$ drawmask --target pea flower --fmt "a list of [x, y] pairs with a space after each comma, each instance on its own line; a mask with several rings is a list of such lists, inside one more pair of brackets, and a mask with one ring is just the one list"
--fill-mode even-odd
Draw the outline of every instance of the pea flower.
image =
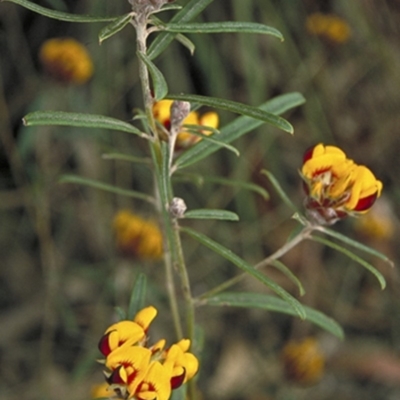
[[93, 74], [93, 63], [85, 47], [73, 38], [54, 38], [44, 42], [40, 49], [39, 58], [43, 66], [48, 73], [58, 80], [66, 83], [83, 84], [89, 80]]
[[[192, 111], [182, 120], [182, 125], [193, 125], [208, 127], [213, 129], [204, 129], [200, 132], [206, 135], [210, 135], [213, 130], [217, 129], [219, 122], [218, 114], [214, 112], [208, 112], [201, 115], [197, 111]], [[153, 107], [153, 114], [156, 120], [161, 124], [164, 129], [160, 129], [159, 133], [162, 138], [166, 138], [165, 131], [169, 131], [171, 127], [171, 107], [174, 101], [170, 100], [162, 100], [155, 103]], [[201, 140], [201, 137], [191, 133], [182, 126], [177, 138], [176, 145], [176, 150], [184, 149], [193, 145]]]
[[333, 14], [313, 13], [307, 18], [306, 23], [306, 28], [308, 32], [312, 35], [317, 36], [328, 41], [333, 44], [341, 44], [347, 42], [351, 34], [350, 28], [347, 22], [343, 19], [338, 16]]
[[151, 259], [156, 260], [161, 258], [163, 253], [163, 243], [162, 234], [157, 224], [150, 220], [146, 220], [139, 216], [127, 210], [121, 210], [116, 215], [113, 222], [113, 226], [116, 238], [117, 246], [122, 253], [142, 259]]
[[168, 400], [173, 390], [179, 387], [190, 379], [198, 372], [198, 360], [193, 354], [188, 352], [191, 340], [183, 339], [164, 351], [165, 339], [161, 339], [152, 346], [148, 346], [148, 339], [147, 332], [151, 323], [157, 314], [155, 307], [149, 306], [138, 312], [132, 321], [124, 320], [112, 325], [106, 330], [99, 343], [99, 349], [105, 357], [104, 364], [107, 369], [104, 373], [106, 380], [107, 388], [103, 388], [123, 399], [150, 400]]
[[291, 341], [286, 344], [282, 352], [282, 357], [285, 374], [288, 379], [302, 385], [312, 385], [319, 381], [324, 372], [325, 366], [325, 358], [321, 350], [317, 341], [314, 337], [307, 337], [298, 341]]
[[354, 216], [366, 213], [372, 206], [381, 193], [383, 185], [367, 167], [358, 165], [348, 158], [342, 150], [334, 146], [327, 146], [319, 144], [305, 152], [301, 174], [304, 181], [304, 188], [306, 193], [305, 206], [309, 217], [315, 224], [332, 224], [348, 215]]

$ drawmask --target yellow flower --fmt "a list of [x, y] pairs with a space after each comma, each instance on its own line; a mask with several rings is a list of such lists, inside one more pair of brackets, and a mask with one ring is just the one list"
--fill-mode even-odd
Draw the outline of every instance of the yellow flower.
[[367, 215], [362, 218], [356, 220], [355, 229], [360, 233], [370, 238], [382, 240], [390, 239], [393, 236], [395, 228], [394, 223], [395, 219], [391, 207], [387, 200], [381, 197], [375, 204], [371, 211]]
[[73, 38], [55, 38], [45, 41], [41, 47], [39, 55], [40, 60], [45, 69], [54, 77], [62, 82], [78, 84], [82, 84], [88, 81], [93, 74], [93, 63], [85, 47]]
[[358, 165], [346, 157], [345, 153], [340, 149], [334, 146], [326, 146], [320, 143], [305, 153], [301, 172], [307, 197], [305, 202], [305, 206], [310, 217], [318, 224], [331, 224], [348, 215], [357, 215], [365, 213], [369, 210], [380, 195], [382, 190], [382, 184], [367, 167]]
[[283, 348], [282, 355], [285, 373], [288, 379], [300, 384], [308, 385], [316, 383], [322, 376], [324, 372], [325, 360], [317, 341], [315, 338], [309, 337], [299, 341], [291, 341]]
[[[217, 129], [219, 122], [218, 114], [214, 112], [208, 112], [200, 116], [196, 111], [191, 111], [183, 121], [183, 124], [202, 126]], [[162, 100], [155, 103], [153, 107], [153, 113], [156, 120], [168, 131], [171, 126], [170, 111], [173, 101], [171, 100]], [[186, 130], [183, 126], [178, 135], [176, 143], [176, 148], [177, 150], [186, 148], [200, 141], [202, 137], [194, 135]], [[212, 134], [212, 130], [204, 130], [200, 132], [207, 135]], [[164, 133], [160, 131], [161, 136], [164, 137]]]
[[339, 17], [335, 15], [331, 14], [313, 13], [307, 18], [306, 23], [306, 28], [309, 33], [313, 35], [318, 36], [332, 43], [338, 44], [345, 43], [349, 38], [351, 34], [350, 28], [346, 21]]
[[155, 308], [151, 306], [140, 310], [132, 321], [121, 321], [110, 326], [106, 331], [100, 341], [99, 349], [106, 358], [103, 363], [108, 370], [104, 372], [110, 393], [115, 392], [119, 398], [143, 400], [168, 400], [172, 390], [180, 386], [194, 376], [198, 369], [198, 360], [193, 354], [189, 353], [190, 341], [185, 338], [173, 345], [167, 350], [163, 351], [166, 342], [163, 338], [151, 346], [147, 347], [148, 338], [146, 333], [157, 312]]
[[198, 367], [198, 361], [196, 357], [191, 353], [187, 352], [190, 346], [190, 340], [186, 339], [183, 339], [176, 344], [172, 345], [170, 349], [166, 352], [164, 365], [169, 371], [171, 375], [171, 382], [172, 388], [178, 387], [189, 380], [197, 373]]
[[104, 356], [108, 356], [112, 352], [126, 343], [130, 346], [137, 344], [137, 343], [145, 340], [147, 331], [150, 324], [157, 314], [157, 310], [153, 307], [149, 306], [137, 313], [133, 321], [125, 320], [121, 321], [110, 326], [105, 332], [99, 343], [99, 349]]
[[171, 389], [170, 376], [166, 368], [158, 361], [153, 361], [150, 365], [144, 377], [135, 394], [135, 397], [140, 400], [168, 400], [171, 394]]
[[120, 250], [125, 254], [134, 256], [143, 259], [161, 259], [163, 252], [163, 243], [162, 234], [158, 226], [152, 221], [146, 220], [128, 211], [124, 210], [119, 212], [118, 212], [114, 219], [113, 226], [115, 232], [117, 245]]

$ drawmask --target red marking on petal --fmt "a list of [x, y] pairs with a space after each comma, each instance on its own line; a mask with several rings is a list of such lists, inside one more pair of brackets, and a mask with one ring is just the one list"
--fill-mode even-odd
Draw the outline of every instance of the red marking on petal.
[[110, 332], [104, 335], [103, 335], [99, 342], [98, 347], [100, 351], [103, 355], [107, 357], [111, 352], [111, 350], [109, 346], [109, 342], [108, 337], [109, 339]]
[[314, 146], [312, 146], [308, 148], [305, 152], [303, 156], [303, 164], [307, 161], [312, 158], [314, 148], [316, 147]]
[[106, 380], [108, 384], [117, 384], [122, 385], [126, 384], [121, 377], [120, 372], [120, 368], [121, 370], [122, 366], [120, 366], [116, 368]]
[[379, 194], [375, 193], [371, 195], [360, 199], [354, 209], [354, 211], [363, 211], [367, 210], [372, 207], [378, 196], [378, 195]]
[[171, 122], [169, 118], [168, 120], [164, 121], [163, 125], [164, 125], [165, 128], [169, 131], [171, 127]]
[[175, 389], [179, 387], [183, 384], [186, 375], [186, 371], [184, 368], [184, 372], [181, 375], [172, 377], [170, 381], [171, 383], [171, 389]]

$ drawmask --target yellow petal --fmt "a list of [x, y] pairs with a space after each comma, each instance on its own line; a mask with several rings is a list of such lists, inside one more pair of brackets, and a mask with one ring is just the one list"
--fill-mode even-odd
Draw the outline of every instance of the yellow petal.
[[[135, 394], [136, 399], [149, 400], [154, 399], [161, 400], [168, 400], [171, 394], [171, 386], [170, 381], [171, 377], [165, 367], [158, 362], [154, 360], [150, 365], [143, 379], [143, 383]], [[142, 392], [141, 386], [144, 390]]]
[[154, 306], [149, 306], [139, 311], [136, 315], [134, 319], [134, 322], [141, 326], [146, 332], [150, 324], [156, 316], [157, 314], [157, 310]]
[[218, 128], [219, 122], [219, 115], [215, 112], [207, 112], [200, 117], [200, 122], [199, 120], [200, 125], [209, 127], [214, 128]]
[[170, 109], [173, 102], [172, 100], [163, 100], [156, 102], [153, 107], [153, 114], [156, 119], [162, 124], [164, 125], [167, 121], [170, 121]]

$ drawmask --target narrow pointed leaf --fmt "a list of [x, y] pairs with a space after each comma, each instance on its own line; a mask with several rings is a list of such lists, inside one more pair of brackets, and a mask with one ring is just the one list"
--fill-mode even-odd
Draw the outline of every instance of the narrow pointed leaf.
[[86, 128], [92, 128], [107, 129], [121, 131], [143, 136], [143, 134], [140, 130], [128, 123], [117, 119], [101, 115], [56, 111], [35, 111], [37, 112], [30, 113], [23, 118], [24, 125], [29, 126], [48, 125], [71, 126]]
[[87, 15], [81, 15], [73, 14], [52, 10], [41, 6], [26, 0], [1, 0], [14, 3], [22, 6], [30, 10], [47, 17], [63, 21], [72, 22], [88, 23], [89, 22], [105, 22], [112, 21], [117, 17], [103, 17]]
[[301, 303], [297, 300], [280, 286], [273, 281], [244, 260], [225, 247], [206, 236], [189, 228], [181, 228], [182, 231], [188, 234], [198, 241], [235, 265], [250, 275], [264, 284], [277, 294], [289, 304], [300, 318], [304, 319], [306, 315]]
[[298, 211], [297, 207], [296, 207], [287, 195], [277, 180], [270, 171], [264, 170], [263, 169], [260, 173], [266, 176], [274, 187], [280, 197], [285, 204], [291, 209], [297, 213]]
[[168, 95], [168, 99], [177, 100], [188, 101], [193, 103], [197, 103], [211, 107], [228, 111], [246, 116], [266, 122], [284, 131], [292, 134], [294, 130], [291, 124], [284, 119], [276, 115], [262, 109], [244, 104], [224, 99], [210, 97], [198, 95], [191, 95]]
[[[260, 121], [246, 116], [241, 116], [222, 128], [218, 136], [219, 140], [229, 143], [237, 139], [247, 133], [257, 128], [264, 123]], [[180, 155], [177, 159], [175, 165], [177, 169], [186, 167], [195, 163], [205, 158], [219, 149], [219, 147], [211, 143], [202, 141]], [[304, 103], [305, 99], [301, 94], [295, 92], [276, 97], [260, 106], [259, 109], [274, 114], [279, 115], [290, 109], [298, 106]]]
[[150, 196], [142, 193], [113, 186], [113, 185], [108, 184], [98, 181], [91, 179], [73, 175], [63, 175], [58, 182], [63, 183], [71, 183], [78, 184], [98, 189], [120, 195], [140, 199], [154, 204], [154, 199]]
[[[225, 292], [202, 301], [201, 304], [213, 306], [228, 306], [235, 307], [256, 308], [274, 312], [278, 312], [295, 316], [297, 315], [293, 309], [286, 301], [271, 295], [256, 293], [251, 293], [241, 292], [237, 293], [233, 292]], [[316, 310], [306, 306], [302, 306], [305, 312], [305, 320], [309, 321], [329, 332], [342, 340], [344, 337], [344, 333], [342, 327], [335, 321], [331, 318]]]
[[161, 72], [147, 56], [140, 52], [136, 52], [141, 59], [146, 65], [150, 73], [153, 82], [153, 86], [154, 96], [155, 100], [158, 101], [164, 98], [168, 92], [168, 87], [164, 77]]
[[305, 295], [305, 290], [301, 282], [291, 270], [284, 264], [280, 261], [279, 260], [276, 260], [272, 261], [270, 265], [271, 265], [280, 271], [294, 283], [296, 284], [299, 290], [300, 297], [301, 296]]
[[114, 308], [115, 311], [118, 317], [119, 321], [125, 320], [127, 319], [125, 311], [120, 307], [119, 308], [118, 306]]
[[193, 55], [195, 51], [195, 46], [193, 42], [188, 38], [184, 35], [180, 34], [177, 34], [175, 38], [176, 40], [189, 50], [191, 56], [192, 55]]
[[237, 221], [240, 219], [236, 213], [224, 210], [212, 209], [199, 209], [197, 210], [192, 210], [185, 212], [184, 217], [186, 219], [213, 219], [222, 220]]
[[256, 184], [249, 182], [245, 181], [241, 181], [224, 178], [219, 177], [205, 176], [198, 174], [179, 174], [178, 176], [174, 176], [176, 180], [187, 181], [193, 182], [198, 185], [203, 185], [204, 182], [213, 183], [234, 187], [238, 189], [242, 189], [251, 191], [256, 193], [262, 196], [265, 200], [269, 200], [269, 193], [262, 187]]
[[331, 241], [327, 239], [322, 238], [314, 235], [310, 237], [312, 240], [323, 244], [334, 249], [335, 250], [344, 254], [348, 257], [360, 264], [365, 268], [371, 272], [377, 279], [380, 285], [382, 290], [386, 288], [386, 281], [383, 275], [374, 267], [369, 263], [355, 254], [350, 251]]
[[[213, 0], [190, 0], [170, 21], [176, 23], [183, 22], [181, 23], [187, 22], [191, 20], [203, 11]], [[176, 35], [175, 33], [160, 33], [154, 40], [151, 44], [148, 50], [147, 55], [149, 59], [153, 60], [163, 52], [174, 39]]]
[[105, 40], [109, 38], [122, 30], [125, 26], [129, 24], [132, 18], [132, 13], [128, 13], [128, 14], [121, 16], [117, 18], [110, 24], [103, 28], [99, 33], [99, 42], [100, 44]]
[[197, 130], [193, 129], [186, 129], [188, 132], [196, 136], [200, 137], [204, 140], [209, 141], [215, 144], [232, 152], [237, 156], [239, 157], [240, 156], [240, 152], [233, 146], [222, 141], [218, 140], [218, 136], [209, 136], [201, 133]]
[[197, 23], [169, 23], [163, 26], [163, 29], [169, 32], [180, 33], [241, 33], [264, 34], [271, 35], [276, 37], [283, 41], [284, 39], [281, 33], [276, 29], [263, 24], [250, 22], [243, 22], [230, 21], [226, 22]]
[[334, 231], [325, 227], [319, 227], [318, 230], [324, 233], [341, 241], [346, 244], [351, 246], [357, 249], [377, 257], [386, 262], [393, 267], [395, 263], [384, 254], [359, 242], [352, 239], [340, 233]]
[[134, 163], [145, 164], [151, 164], [151, 159], [149, 158], [138, 157], [127, 154], [117, 153], [106, 153], [102, 155], [102, 158], [108, 160], [117, 160], [130, 162]]
[[128, 312], [127, 316], [129, 320], [132, 320], [139, 311], [144, 308], [145, 304], [146, 293], [147, 287], [147, 278], [145, 274], [139, 273], [135, 281], [134, 286], [132, 290], [128, 308]]

